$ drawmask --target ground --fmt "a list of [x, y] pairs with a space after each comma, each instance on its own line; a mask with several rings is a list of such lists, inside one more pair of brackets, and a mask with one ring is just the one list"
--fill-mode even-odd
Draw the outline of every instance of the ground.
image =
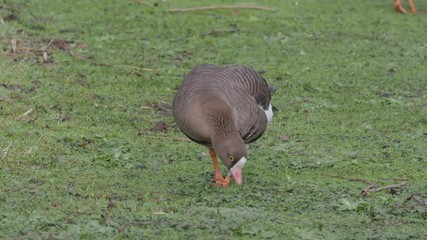
[[[345, 239], [424, 239], [427, 235], [427, 87], [427, 23], [425, 14], [406, 15], [394, 13], [391, 1], [276, 0], [258, 1], [264, 6], [276, 9], [229, 9], [171, 13], [169, 9], [216, 5], [232, 5], [244, 1], [56, 1], [52, 0], [32, 1], [17, 0], [0, 2], [0, 151], [0, 239]], [[264, 136], [250, 146], [248, 163], [244, 170], [244, 184], [240, 187], [234, 184], [227, 188], [216, 187], [213, 181], [213, 168], [206, 149], [189, 141], [177, 128], [170, 113], [171, 100], [185, 73], [195, 66], [203, 63], [225, 64], [242, 63], [261, 71], [269, 83], [277, 86], [272, 102], [278, 110]], [[417, 1], [418, 10], [427, 9], [427, 1]]]

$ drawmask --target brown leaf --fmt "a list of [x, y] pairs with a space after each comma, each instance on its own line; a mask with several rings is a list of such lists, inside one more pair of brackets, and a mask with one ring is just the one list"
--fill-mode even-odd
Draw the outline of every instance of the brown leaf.
[[284, 142], [290, 142], [291, 140], [289, 136], [287, 135], [282, 135], [281, 137], [280, 135], [280, 140], [282, 140]]
[[78, 46], [78, 48], [82, 49], [86, 49], [88, 46], [88, 44], [84, 42], [81, 42]]
[[164, 121], [160, 121], [156, 123], [153, 128], [150, 129], [150, 131], [156, 131], [154, 132], [159, 131], [165, 133], [167, 131], [167, 127], [165, 122]]
[[0, 83], [0, 87], [1, 86], [9, 90], [21, 90], [21, 86], [17, 84], [16, 84]]
[[19, 17], [15, 14], [11, 14], [7, 16], [3, 19], [6, 21], [18, 21], [19, 19]]

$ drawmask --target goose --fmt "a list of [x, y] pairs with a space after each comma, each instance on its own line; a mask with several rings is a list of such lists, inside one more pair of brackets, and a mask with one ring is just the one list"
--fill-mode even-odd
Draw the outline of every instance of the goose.
[[[264, 78], [256, 71], [244, 65], [236, 64], [221, 66], [209, 64], [203, 64], [194, 68], [186, 75], [173, 99], [172, 106], [172, 115], [179, 129], [191, 140], [208, 148], [214, 166], [216, 186], [229, 186], [231, 175], [237, 184], [241, 185], [243, 181], [242, 170], [247, 161], [247, 144], [253, 142], [262, 136], [273, 116], [273, 111], [271, 103], [271, 93], [275, 90], [274, 86], [269, 86]], [[228, 175], [224, 178], [218, 167], [217, 155], [229, 171]]]

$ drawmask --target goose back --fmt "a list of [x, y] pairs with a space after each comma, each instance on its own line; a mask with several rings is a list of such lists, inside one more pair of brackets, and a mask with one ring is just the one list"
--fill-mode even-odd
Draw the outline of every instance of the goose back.
[[265, 79], [258, 73], [254, 70], [243, 65], [234, 64], [221, 67], [214, 65], [201, 65], [191, 70], [185, 77], [177, 93], [174, 98], [172, 106], [173, 115], [179, 128], [191, 139], [198, 143], [209, 146], [211, 145], [211, 137], [215, 130], [214, 124], [211, 124], [212, 116], [212, 112], [217, 112], [216, 109], [226, 113], [230, 116], [231, 125], [235, 127], [245, 143], [253, 142], [261, 136], [265, 130], [268, 122], [264, 110], [267, 110], [270, 104], [271, 96]]

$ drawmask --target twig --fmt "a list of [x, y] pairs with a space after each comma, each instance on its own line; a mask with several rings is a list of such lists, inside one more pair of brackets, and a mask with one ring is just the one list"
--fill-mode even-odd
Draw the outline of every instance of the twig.
[[404, 181], [408, 181], [411, 179], [405, 178], [381, 178], [381, 180], [388, 180], [399, 181], [403, 182]]
[[32, 184], [29, 186], [25, 186], [19, 187], [15, 189], [4, 190], [6, 191], [4, 192], [17, 192], [26, 188], [29, 190], [34, 189], [39, 186], [43, 185], [45, 183], [34, 183], [36, 184]]
[[173, 138], [169, 137], [155, 136], [145, 136], [143, 137], [150, 138], [154, 138], [165, 139], [177, 141], [184, 141], [191, 142], [193, 141], [187, 138]]
[[109, 216], [105, 214], [101, 214], [101, 216], [106, 222], [107, 223], [110, 225], [111, 225], [115, 227], [120, 227], [118, 223], [114, 222]]
[[409, 200], [413, 199], [415, 201], [419, 204], [425, 206], [423, 205], [427, 205], [425, 201], [423, 199], [412, 194], [413, 195], [411, 195], [406, 199]]
[[140, 221], [134, 221], [136, 222], [132, 222], [124, 224], [119, 227], [118, 226], [118, 231], [120, 232], [124, 230], [126, 228], [134, 226], [142, 226], [152, 224], [154, 224], [154, 222]]
[[28, 116], [32, 111], [33, 113], [33, 108], [31, 108], [17, 118], [17, 120], [21, 120], [22, 118]]
[[261, 10], [270, 11], [272, 12], [277, 10], [274, 8], [267, 7], [258, 5], [246, 4], [236, 4], [234, 5], [229, 5], [209, 6], [198, 7], [184, 8], [174, 8], [169, 10], [170, 13], [190, 12], [193, 11], [206, 11], [210, 10], [227, 9], [248, 9]]
[[151, 106], [148, 105], [142, 106], [142, 109], [154, 109], [163, 111], [168, 112], [172, 111], [168, 103], [160, 102]]
[[136, 2], [149, 7], [154, 8], [154, 5], [146, 1], [142, 0], [135, 0]]
[[[50, 51], [46, 49], [47, 50], [41, 49], [37, 49], [26, 47], [28, 48], [24, 48], [21, 50], [15, 49], [14, 55], [15, 54], [23, 54], [32, 52], [39, 53], [50, 52]], [[9, 54], [5, 53], [8, 55], [12, 55], [13, 54]], [[12, 50], [13, 52], [13, 49]]]
[[204, 35], [211, 35], [221, 33], [228, 33], [235, 32], [239, 29], [235, 28], [230, 28], [232, 29], [214, 29], [204, 33]]
[[364, 189], [362, 191], [362, 196], [366, 196], [368, 193], [372, 193], [384, 190], [399, 188], [404, 186], [407, 185], [408, 182], [401, 182], [401, 183], [389, 185], [382, 187], [377, 187], [374, 185], [369, 185]]
[[47, 46], [46, 47], [47, 50], [55, 41], [55, 40], [53, 37], [49, 42]]
[[6, 25], [5, 24], [4, 20], [1, 15], [0, 16], [0, 22], [2, 25]]
[[83, 61], [89, 62], [91, 64], [96, 66], [113, 67], [126, 67], [138, 69], [144, 71], [154, 71], [154, 69], [141, 67], [139, 66], [130, 65], [122, 64], [110, 64], [98, 62], [83, 58], [75, 56], [74, 54], [70, 54], [72, 57], [78, 60]]
[[4, 149], [3, 150], [3, 155], [1, 159], [0, 160], [0, 161], [6, 158], [7, 155], [12, 144], [12, 142], [10, 142], [10, 144]]
[[371, 185], [375, 186], [375, 184], [365, 179], [355, 178], [346, 177], [334, 175], [324, 174], [323, 175], [335, 178], [343, 179], [352, 181], [363, 182], [368, 184]]
[[150, 194], [166, 194], [173, 195], [188, 196], [195, 196], [196, 194], [185, 193], [175, 192], [158, 192], [154, 191], [156, 192], [150, 192]]
[[159, 106], [155, 107], [143, 106], [142, 109], [151, 109], [149, 110], [154, 109], [160, 110], [166, 112], [170, 112], [173, 110], [163, 107]]

